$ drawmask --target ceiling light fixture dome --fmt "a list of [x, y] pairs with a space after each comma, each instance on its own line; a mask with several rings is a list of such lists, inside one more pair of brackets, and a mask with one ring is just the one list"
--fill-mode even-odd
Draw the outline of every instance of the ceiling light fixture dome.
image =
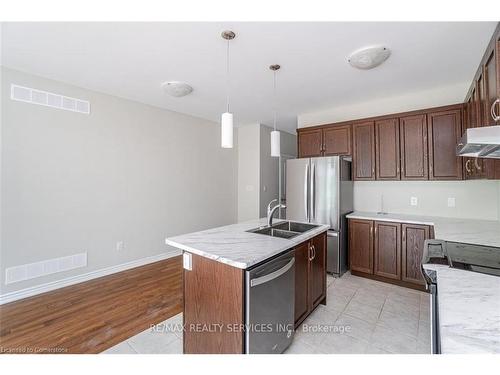
[[374, 67], [378, 66], [388, 59], [391, 53], [390, 49], [384, 46], [372, 46], [370, 47], [363, 48], [354, 52], [349, 56], [348, 61], [350, 65], [356, 68], [365, 70], [374, 68]]
[[191, 93], [193, 90], [192, 86], [184, 82], [178, 81], [167, 81], [169, 82], [164, 82], [162, 85], [163, 90], [168, 94], [173, 97], [182, 97], [187, 95]]

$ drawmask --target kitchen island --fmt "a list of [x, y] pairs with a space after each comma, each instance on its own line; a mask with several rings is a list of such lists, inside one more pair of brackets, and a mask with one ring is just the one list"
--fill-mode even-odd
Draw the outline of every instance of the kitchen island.
[[[298, 325], [321, 303], [326, 304], [326, 237], [327, 225], [317, 225], [302, 233], [296, 233], [292, 238], [283, 238], [252, 232], [257, 229], [266, 227], [266, 219], [259, 219], [174, 237], [166, 238], [166, 244], [184, 251], [184, 312], [183, 317], [184, 321], [183, 348], [184, 353], [246, 353], [259, 352], [259, 348], [249, 349], [248, 339], [249, 303], [248, 299], [249, 281], [248, 276], [251, 271], [285, 254], [290, 254], [294, 260], [288, 292], [292, 293], [287, 300], [292, 309], [292, 324]], [[276, 221], [276, 225], [280, 225], [280, 221]]]

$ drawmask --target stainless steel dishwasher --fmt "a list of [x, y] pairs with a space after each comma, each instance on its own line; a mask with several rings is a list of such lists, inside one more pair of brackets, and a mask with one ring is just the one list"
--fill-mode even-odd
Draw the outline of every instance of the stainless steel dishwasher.
[[246, 297], [245, 318], [246, 322], [245, 341], [246, 353], [251, 354], [282, 353], [292, 343], [294, 332], [294, 313], [295, 277], [294, 252], [292, 250], [246, 272]]

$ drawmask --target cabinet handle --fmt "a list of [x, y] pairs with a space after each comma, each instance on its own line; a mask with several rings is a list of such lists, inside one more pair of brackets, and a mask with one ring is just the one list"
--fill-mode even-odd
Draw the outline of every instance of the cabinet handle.
[[497, 98], [493, 103], [490, 109], [490, 112], [492, 117], [494, 121], [500, 121], [500, 115], [497, 115], [495, 111], [495, 109], [496, 105], [500, 103], [500, 98]]
[[468, 159], [466, 162], [465, 169], [466, 167], [466, 171], [469, 175], [471, 172], [470, 165], [471, 159]]
[[312, 247], [313, 255], [312, 259], [314, 260], [316, 256], [316, 250], [314, 244]]
[[475, 159], [474, 161], [475, 167], [478, 171], [481, 171], [482, 169], [483, 168], [479, 165], [478, 160], [479, 159]]
[[308, 251], [308, 260], [311, 261], [312, 261], [313, 257], [312, 256], [312, 245], [310, 245]]

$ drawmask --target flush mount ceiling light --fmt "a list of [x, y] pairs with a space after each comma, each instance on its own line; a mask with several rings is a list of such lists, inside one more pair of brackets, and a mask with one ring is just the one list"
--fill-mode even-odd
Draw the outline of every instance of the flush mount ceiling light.
[[383, 63], [390, 56], [391, 52], [388, 47], [380, 46], [373, 46], [371, 47], [363, 48], [358, 50], [354, 52], [349, 56], [348, 61], [350, 65], [356, 68], [365, 70], [373, 68]]
[[176, 97], [181, 97], [185, 96], [189, 94], [194, 90], [191, 86], [184, 82], [176, 81], [171, 81], [169, 82], [164, 82], [162, 85], [163, 90], [168, 94], [171, 96]]
[[234, 39], [236, 35], [233, 31], [227, 30], [222, 32], [221, 37], [227, 41], [226, 58], [226, 112], [221, 115], [221, 148], [233, 148], [233, 115], [230, 111], [229, 106], [229, 44], [230, 40]]
[[273, 99], [274, 104], [273, 113], [273, 117], [274, 129], [271, 133], [271, 157], [280, 157], [280, 133], [276, 127], [277, 118], [276, 101], [277, 103], [276, 96], [276, 91], [277, 81], [276, 72], [280, 69], [280, 65], [274, 64], [269, 67], [270, 70], [273, 71]]

